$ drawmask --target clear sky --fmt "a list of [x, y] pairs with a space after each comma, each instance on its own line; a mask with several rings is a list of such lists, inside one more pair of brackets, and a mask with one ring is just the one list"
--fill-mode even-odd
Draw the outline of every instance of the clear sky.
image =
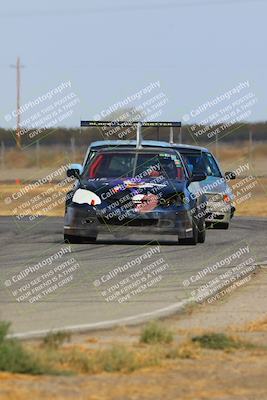
[[4, 116], [14, 110], [16, 98], [15, 71], [9, 64], [15, 64], [17, 55], [21, 57], [21, 61], [25, 66], [22, 71], [22, 104], [43, 94], [63, 81], [71, 81], [72, 89], [81, 100], [71, 117], [65, 120], [63, 126], [79, 126], [80, 118], [89, 119], [102, 110], [145, 87], [151, 82], [160, 81], [161, 89], [169, 99], [160, 120], [180, 120], [186, 114], [208, 100], [224, 93], [244, 81], [249, 81], [250, 87], [258, 100], [249, 119], [253, 121], [266, 120], [267, 102], [267, 72], [266, 29], [267, 1], [263, 0], [124, 0], [50, 0], [46, 1], [26, 0], [1, 1], [0, 29], [1, 45], [0, 72], [1, 70], [0, 127], [10, 127], [14, 124], [5, 120]]

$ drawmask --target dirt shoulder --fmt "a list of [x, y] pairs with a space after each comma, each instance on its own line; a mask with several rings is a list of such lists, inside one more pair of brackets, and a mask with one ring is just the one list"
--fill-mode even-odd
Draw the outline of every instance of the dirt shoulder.
[[[95, 400], [114, 399], [119, 400], [136, 399], [171, 400], [175, 399], [190, 400], [200, 399], [227, 400], [237, 399], [248, 400], [267, 399], [267, 385], [266, 375], [267, 361], [267, 316], [266, 301], [267, 269], [263, 268], [248, 284], [237, 289], [232, 293], [213, 303], [198, 305], [161, 322], [174, 333], [174, 345], [184, 349], [181, 357], [167, 357], [158, 365], [146, 367], [128, 373], [116, 372], [109, 373], [105, 372], [92, 374], [78, 373], [74, 376], [35, 376], [5, 373], [0, 373], [0, 400], [52, 399], [90, 399]], [[66, 352], [72, 348], [78, 348], [85, 352], [108, 348], [114, 344], [125, 345], [133, 351], [145, 351], [150, 346], [138, 343], [143, 326], [129, 327], [122, 326], [115, 329], [72, 336], [71, 342], [64, 346]], [[199, 349], [190, 345], [190, 339], [195, 335], [201, 335], [208, 332], [223, 333], [255, 345], [249, 348], [221, 350]], [[153, 347], [155, 352], [165, 351], [170, 344]], [[38, 346], [38, 342], [27, 342], [28, 346]]]

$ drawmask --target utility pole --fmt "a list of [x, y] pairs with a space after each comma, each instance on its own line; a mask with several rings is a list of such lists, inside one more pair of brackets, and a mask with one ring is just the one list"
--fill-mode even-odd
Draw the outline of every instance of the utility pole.
[[21, 147], [20, 145], [21, 141], [20, 130], [20, 115], [19, 111], [20, 107], [20, 88], [21, 82], [20, 75], [20, 71], [24, 66], [20, 64], [20, 57], [17, 57], [16, 65], [9, 65], [13, 68], [16, 68], [16, 116], [17, 120], [16, 127], [16, 143], [17, 147]]
[[250, 167], [252, 167], [253, 160], [252, 156], [253, 148], [253, 133], [254, 127], [252, 124], [249, 128], [249, 157]]

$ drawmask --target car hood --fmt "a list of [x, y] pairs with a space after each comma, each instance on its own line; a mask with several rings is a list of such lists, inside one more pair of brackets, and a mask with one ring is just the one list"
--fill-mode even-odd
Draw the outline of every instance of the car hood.
[[128, 195], [132, 196], [138, 194], [147, 194], [152, 193], [161, 197], [170, 196], [174, 193], [183, 192], [186, 188], [186, 181], [178, 181], [174, 180], [158, 179], [159, 177], [154, 178], [142, 179], [133, 179], [129, 178], [113, 179], [91, 179], [82, 182], [78, 187], [94, 192], [103, 200], [114, 201]]
[[204, 193], [218, 193], [227, 194], [232, 198], [233, 194], [231, 189], [224, 178], [222, 177], [217, 177], [209, 176], [204, 180], [199, 182], [195, 182], [189, 185], [191, 189], [191, 185], [194, 185], [194, 190], [203, 192]]

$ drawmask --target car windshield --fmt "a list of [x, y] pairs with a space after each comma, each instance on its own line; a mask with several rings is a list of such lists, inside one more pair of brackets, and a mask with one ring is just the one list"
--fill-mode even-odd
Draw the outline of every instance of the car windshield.
[[175, 152], [164, 152], [160, 153], [148, 152], [129, 152], [118, 151], [114, 152], [99, 152], [90, 160], [84, 171], [83, 176], [85, 178], [115, 178], [138, 177], [141, 179], [148, 179], [152, 177], [164, 176], [166, 178], [171, 179], [184, 180], [184, 169], [178, 154]]
[[199, 152], [194, 152], [190, 153], [186, 153], [182, 155], [189, 170], [191, 174], [203, 173], [204, 172], [207, 176], [220, 177], [221, 177], [221, 173], [212, 155], [212, 154], [204, 152], [203, 153]]

